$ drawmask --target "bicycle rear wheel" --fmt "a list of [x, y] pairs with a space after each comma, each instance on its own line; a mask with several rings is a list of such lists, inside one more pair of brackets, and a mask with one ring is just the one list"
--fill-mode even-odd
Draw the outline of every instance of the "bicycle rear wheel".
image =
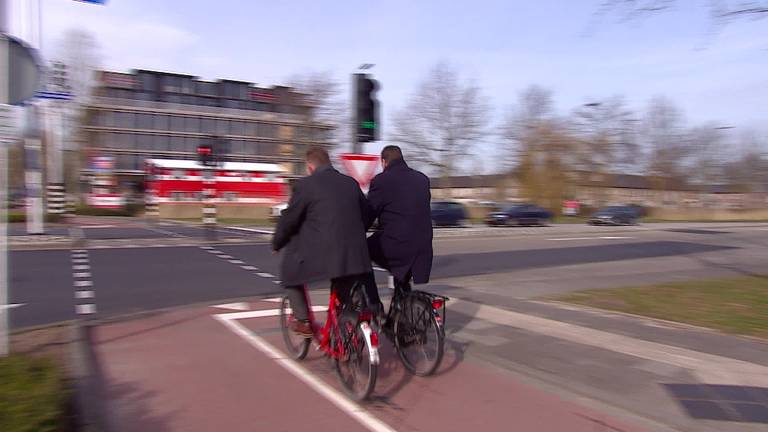
[[354, 326], [350, 323], [339, 323], [342, 327], [342, 341], [345, 353], [344, 358], [335, 358], [335, 366], [336, 372], [346, 392], [353, 400], [360, 401], [367, 399], [373, 391], [377, 378], [377, 366], [376, 361], [372, 359], [365, 340], [365, 335], [362, 327], [363, 323], [358, 323]]
[[437, 319], [431, 302], [424, 298], [414, 295], [409, 295], [402, 300], [402, 306], [395, 315], [394, 320], [393, 331], [395, 346], [403, 364], [410, 372], [418, 376], [428, 376], [434, 373], [441, 363], [444, 351], [444, 331]]
[[286, 351], [294, 360], [301, 360], [305, 358], [308, 352], [311, 340], [310, 338], [304, 337], [293, 332], [291, 325], [295, 320], [291, 307], [289, 298], [286, 296], [282, 298], [280, 309], [280, 323], [284, 341], [286, 345]]

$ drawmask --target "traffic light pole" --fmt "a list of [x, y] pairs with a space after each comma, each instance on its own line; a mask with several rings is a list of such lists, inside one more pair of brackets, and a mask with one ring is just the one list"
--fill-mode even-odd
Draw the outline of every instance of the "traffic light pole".
[[351, 131], [352, 137], [352, 154], [358, 154], [362, 153], [361, 144], [358, 138], [358, 123], [359, 123], [357, 106], [358, 102], [358, 94], [359, 76], [363, 74], [354, 73], [356, 74], [352, 74], [352, 93], [351, 91], [352, 105], [353, 109], [351, 110], [352, 120], [352, 126]]
[[202, 214], [207, 240], [216, 240], [217, 211], [215, 201], [216, 191], [215, 168], [208, 167], [206, 170], [203, 185], [203, 196], [204, 194]]

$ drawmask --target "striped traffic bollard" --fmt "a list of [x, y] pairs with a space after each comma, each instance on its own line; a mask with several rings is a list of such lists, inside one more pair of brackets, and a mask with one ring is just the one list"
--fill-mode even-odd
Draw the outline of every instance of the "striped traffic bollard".
[[215, 201], [215, 190], [212, 186], [214, 181], [210, 180], [205, 180], [204, 198], [202, 215], [203, 217], [203, 223], [206, 229], [207, 237], [210, 239], [215, 239], [216, 235], [215, 226], [216, 228], [217, 218], [216, 216], [217, 212]]
[[159, 217], [159, 207], [156, 199], [153, 194], [148, 194], [145, 199], [145, 216], [155, 218]]
[[65, 190], [64, 184], [60, 183], [49, 183], [47, 186], [47, 213], [58, 215], [65, 213], [66, 208], [65, 207], [66, 203]]

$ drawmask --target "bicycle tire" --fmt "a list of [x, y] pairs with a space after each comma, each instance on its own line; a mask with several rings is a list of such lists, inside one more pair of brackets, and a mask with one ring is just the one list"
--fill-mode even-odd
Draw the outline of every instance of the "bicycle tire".
[[[444, 353], [444, 342], [445, 336], [443, 327], [439, 323], [433, 311], [431, 303], [426, 300], [415, 295], [409, 295], [401, 301], [401, 305], [394, 318], [393, 333], [396, 350], [405, 368], [414, 375], [424, 377], [432, 375], [441, 364]], [[414, 344], [414, 340], [423, 342], [429, 338], [429, 333], [433, 333], [432, 338], [435, 342], [434, 356], [425, 360], [424, 364], [421, 368], [408, 354], [408, 348]], [[421, 306], [418, 316], [414, 317], [415, 307]], [[417, 320], [421, 322], [414, 323]]]
[[[336, 358], [334, 362], [336, 373], [345, 391], [349, 397], [356, 401], [362, 401], [368, 399], [374, 390], [377, 379], [378, 367], [371, 359], [366, 345], [362, 328], [362, 323], [357, 323], [352, 331], [347, 330], [343, 337], [343, 341], [347, 355], [344, 359]], [[347, 366], [351, 371], [355, 367], [364, 369], [362, 379], [358, 379], [356, 374], [350, 373], [349, 377], [345, 377], [343, 370]]]
[[290, 306], [290, 299], [286, 296], [281, 299], [280, 314], [280, 321], [281, 329], [287, 352], [294, 360], [303, 360], [307, 355], [309, 350], [311, 339], [297, 335], [291, 330], [290, 325], [292, 317], [292, 313], [288, 313]]

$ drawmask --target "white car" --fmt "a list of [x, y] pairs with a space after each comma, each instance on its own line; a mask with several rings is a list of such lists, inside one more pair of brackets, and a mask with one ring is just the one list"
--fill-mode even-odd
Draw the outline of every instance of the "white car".
[[283, 211], [288, 207], [288, 203], [286, 202], [287, 203], [283, 203], [275, 205], [271, 207], [270, 216], [271, 220], [277, 220], [280, 216]]

